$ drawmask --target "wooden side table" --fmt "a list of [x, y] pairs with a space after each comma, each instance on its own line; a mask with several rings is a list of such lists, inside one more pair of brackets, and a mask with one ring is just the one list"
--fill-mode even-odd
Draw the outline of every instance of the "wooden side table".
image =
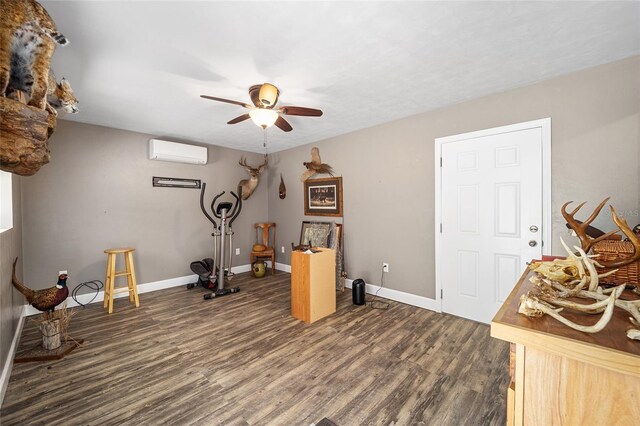
[[[640, 342], [627, 339], [625, 332], [630, 326], [627, 313], [617, 308], [610, 323], [601, 332], [593, 334], [583, 333], [567, 327], [550, 317], [530, 318], [518, 314], [517, 309], [520, 296], [533, 289], [533, 285], [529, 281], [530, 274], [527, 270], [523, 275], [491, 323], [491, 336], [512, 343], [512, 380], [507, 393], [507, 425], [603, 425], [608, 424], [627, 425], [638, 424], [640, 414]], [[585, 315], [564, 310], [562, 315], [575, 322], [592, 324], [596, 320]]]

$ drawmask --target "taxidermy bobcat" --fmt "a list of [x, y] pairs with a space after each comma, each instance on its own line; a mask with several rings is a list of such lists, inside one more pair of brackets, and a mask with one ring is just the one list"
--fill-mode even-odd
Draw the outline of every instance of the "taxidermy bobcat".
[[59, 109], [65, 112], [74, 114], [79, 112], [78, 102], [68, 81], [63, 77], [59, 84], [56, 83], [55, 78], [50, 71], [47, 99], [47, 109], [50, 113], [57, 114], [56, 109]]
[[56, 30], [55, 24], [44, 8], [36, 0], [0, 0], [0, 9], [2, 13], [0, 20], [0, 94], [5, 96], [11, 81], [20, 86], [11, 88], [19, 91], [23, 86], [29, 98], [28, 105], [45, 110], [47, 98], [49, 79], [49, 62], [57, 44], [62, 45], [68, 44], [68, 40]]
[[[57, 116], [57, 110], [61, 110], [65, 112], [74, 114], [79, 112], [78, 103], [70, 84], [64, 77], [58, 84], [53, 73], [50, 69], [49, 73], [46, 110], [51, 114]], [[14, 77], [13, 73], [7, 90], [6, 97], [19, 101], [17, 90], [25, 92], [29, 90], [25, 81]]]

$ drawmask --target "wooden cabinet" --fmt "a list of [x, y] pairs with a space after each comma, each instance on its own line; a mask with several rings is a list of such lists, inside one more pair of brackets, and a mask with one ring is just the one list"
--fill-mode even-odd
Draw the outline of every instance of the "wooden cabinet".
[[[529, 275], [526, 271], [493, 320], [491, 326], [492, 336], [512, 343], [512, 381], [507, 392], [507, 425], [636, 425], [640, 416], [640, 342], [628, 339], [624, 331], [630, 327], [627, 313], [617, 309], [612, 320], [600, 333], [588, 334], [573, 330], [548, 317], [529, 318], [516, 313], [520, 296], [531, 290], [533, 286], [528, 279]], [[576, 323], [591, 324], [596, 320], [578, 313], [572, 313], [565, 310], [562, 314]]]
[[298, 251], [293, 251], [291, 257], [291, 313], [295, 318], [311, 323], [331, 314], [336, 311], [335, 257], [335, 250], [320, 248], [317, 253], [309, 254]]

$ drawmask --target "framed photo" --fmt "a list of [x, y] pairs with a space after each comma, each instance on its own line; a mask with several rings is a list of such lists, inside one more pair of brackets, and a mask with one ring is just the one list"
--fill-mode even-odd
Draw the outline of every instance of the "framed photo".
[[[327, 248], [336, 247], [340, 247], [342, 224], [336, 224], [336, 231], [333, 236], [331, 233], [332, 223], [330, 222], [317, 222], [303, 221], [302, 224], [299, 245], [308, 245], [314, 247], [323, 247]], [[333, 241], [337, 236], [337, 242]]]
[[304, 182], [304, 214], [310, 216], [333, 216], [342, 217], [343, 213], [342, 204], [342, 177], [330, 177], [332, 178], [308, 179]]

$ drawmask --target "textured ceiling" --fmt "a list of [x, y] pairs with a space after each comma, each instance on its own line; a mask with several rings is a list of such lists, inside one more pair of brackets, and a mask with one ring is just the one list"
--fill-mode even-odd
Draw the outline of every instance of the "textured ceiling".
[[268, 130], [268, 152], [278, 151], [535, 82], [640, 53], [640, 2], [269, 2], [143, 2], [41, 1], [71, 43], [56, 50], [52, 66], [58, 78], [64, 76], [70, 81], [80, 102], [81, 113], [64, 119], [147, 133], [159, 137], [217, 145], [264, 153], [262, 130], [250, 121], [228, 126], [225, 122], [247, 111], [240, 107], [201, 99], [201, 93], [249, 102], [248, 89], [252, 84], [272, 82], [282, 90], [278, 105], [295, 105], [323, 109], [324, 117], [287, 117], [294, 130], [286, 134], [275, 127]]

